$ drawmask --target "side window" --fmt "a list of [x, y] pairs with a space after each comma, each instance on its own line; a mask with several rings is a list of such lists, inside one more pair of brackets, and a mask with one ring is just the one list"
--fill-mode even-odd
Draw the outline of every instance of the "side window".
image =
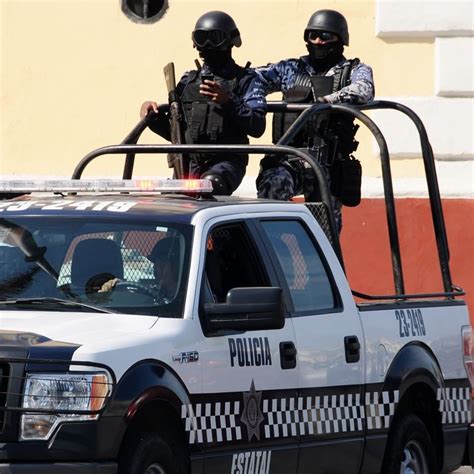
[[313, 242], [304, 226], [298, 221], [286, 220], [284, 221], [262, 221], [263, 228], [270, 241], [271, 245], [277, 256], [290, 292], [294, 307], [296, 312], [303, 312], [327, 310], [335, 308], [335, 297], [327, 271]]
[[221, 303], [225, 302], [227, 293], [233, 288], [242, 287], [255, 287], [270, 286], [269, 281], [259, 257], [243, 225], [239, 224], [228, 224], [214, 228], [208, 236], [205, 269], [205, 280], [204, 284], [208, 287], [205, 293], [205, 299]]

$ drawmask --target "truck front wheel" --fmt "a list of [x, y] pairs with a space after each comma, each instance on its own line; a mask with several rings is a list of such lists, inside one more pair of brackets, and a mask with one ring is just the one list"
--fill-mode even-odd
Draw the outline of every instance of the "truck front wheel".
[[119, 473], [124, 474], [181, 474], [185, 472], [184, 467], [180, 465], [184, 457], [184, 453], [180, 456], [176, 456], [177, 445], [173, 448], [169, 441], [158, 433], [139, 433], [131, 444], [125, 447], [125, 451], [121, 457], [120, 464]]
[[433, 443], [425, 425], [419, 417], [414, 414], [410, 413], [408, 414], [403, 414], [396, 420], [388, 439], [382, 471], [383, 473], [392, 474], [410, 473], [417, 474], [434, 474], [438, 472], [437, 468], [436, 455]]

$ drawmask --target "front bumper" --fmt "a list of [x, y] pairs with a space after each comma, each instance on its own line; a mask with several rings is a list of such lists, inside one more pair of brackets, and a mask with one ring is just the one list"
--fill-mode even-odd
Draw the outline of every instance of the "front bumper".
[[26, 464], [0, 464], [0, 474], [30, 474], [34, 472], [36, 474], [117, 474], [117, 463], [105, 463], [54, 463], [40, 464], [36, 463]]
[[[0, 474], [11, 471], [2, 470], [3, 465], [12, 466], [12, 472], [21, 472], [37, 473], [30, 466], [29, 471], [18, 470], [17, 466], [36, 464], [49, 465], [53, 466], [58, 463], [80, 466], [85, 463], [102, 465], [107, 460], [116, 460], [123, 434], [123, 426], [121, 418], [115, 417], [103, 417], [97, 421], [68, 423], [61, 425], [50, 441], [16, 441], [0, 439]], [[88, 472], [75, 467], [76, 470], [64, 472]]]

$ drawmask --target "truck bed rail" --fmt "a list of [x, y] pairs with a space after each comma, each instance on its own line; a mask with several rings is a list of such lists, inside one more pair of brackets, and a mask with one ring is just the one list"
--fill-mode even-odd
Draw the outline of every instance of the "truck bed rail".
[[[452, 283], [449, 265], [449, 249], [432, 148], [422, 121], [414, 111], [399, 103], [388, 101], [375, 101], [364, 105], [324, 104], [288, 104], [281, 102], [269, 102], [267, 108], [268, 112], [302, 112], [299, 116], [275, 145], [136, 145], [140, 136], [153, 118], [154, 114], [150, 114], [139, 122], [124, 139], [121, 145], [103, 147], [93, 151], [82, 159], [74, 171], [72, 178], [79, 179], [87, 165], [94, 159], [104, 154], [125, 154], [126, 158], [124, 163], [123, 178], [129, 180], [132, 176], [136, 153], [180, 153], [193, 152], [267, 154], [291, 155], [290, 161], [303, 159], [313, 168], [319, 186], [322, 200], [328, 211], [328, 236], [343, 266], [343, 259], [332, 211], [332, 206], [327, 182], [321, 166], [308, 151], [288, 146], [309, 119], [322, 112], [343, 113], [361, 121], [371, 132], [378, 144], [381, 162], [387, 222], [391, 252], [392, 267], [395, 295], [381, 295], [376, 297], [353, 291], [355, 296], [366, 299], [405, 299], [409, 297], [427, 297], [428, 294], [416, 295], [406, 295], [405, 291], [402, 262], [399, 239], [389, 153], [386, 141], [382, 133], [375, 123], [362, 111], [382, 109], [391, 109], [404, 114], [414, 123], [419, 135], [433, 223], [436, 235], [437, 250], [444, 292], [431, 294], [451, 298], [465, 294], [463, 290]], [[159, 109], [166, 112], [167, 104], [162, 104]]]

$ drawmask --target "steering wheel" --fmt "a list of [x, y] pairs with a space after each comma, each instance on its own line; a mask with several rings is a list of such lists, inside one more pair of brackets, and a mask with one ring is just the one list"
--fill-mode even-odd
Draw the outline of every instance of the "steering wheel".
[[114, 286], [113, 291], [118, 291], [142, 294], [148, 296], [153, 299], [155, 298], [154, 292], [148, 287], [137, 282], [123, 281], [118, 281]]

